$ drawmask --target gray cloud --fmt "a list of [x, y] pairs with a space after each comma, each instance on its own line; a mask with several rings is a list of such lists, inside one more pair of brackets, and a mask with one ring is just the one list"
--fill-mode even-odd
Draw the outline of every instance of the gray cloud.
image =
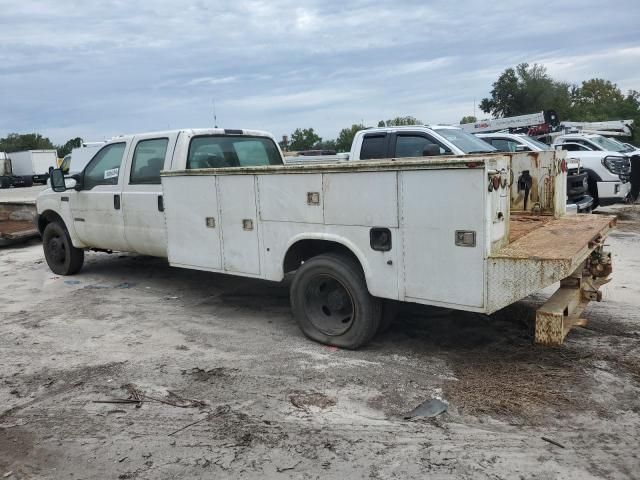
[[297, 127], [313, 126], [325, 138], [335, 137], [341, 128], [357, 121], [375, 125], [378, 120], [408, 113], [428, 122], [454, 122], [473, 111], [474, 102], [487, 95], [495, 78], [505, 68], [524, 61], [544, 63], [555, 77], [574, 83], [595, 76], [608, 78], [626, 89], [640, 89], [640, 39], [636, 32], [640, 4], [633, 0], [620, 0], [613, 9], [593, 0], [559, 2], [544, 10], [537, 1], [487, 2], [403, 1], [391, 2], [319, 0], [223, 2], [188, 0], [181, 2], [161, 0], [83, 2], [75, 0], [0, 2], [0, 137], [10, 132], [39, 131], [58, 143], [79, 135], [91, 141], [122, 133], [212, 125], [214, 97], [220, 125], [232, 128], [260, 128], [281, 136]]

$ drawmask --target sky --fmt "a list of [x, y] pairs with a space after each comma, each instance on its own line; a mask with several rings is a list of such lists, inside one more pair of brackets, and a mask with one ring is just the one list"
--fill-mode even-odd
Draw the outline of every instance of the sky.
[[[341, 129], [357, 122], [375, 126], [379, 120], [410, 114], [427, 123], [457, 123], [465, 115], [470, 115], [504, 69], [522, 62], [544, 64], [555, 79], [576, 83], [595, 77], [610, 79], [623, 90], [640, 89], [640, 3], [636, 0], [598, 1], [588, 0], [555, 2], [527, 1], [416, 1], [276, 0], [268, 1], [140, 0], [136, 1], [0, 0], [0, 138], [12, 132], [39, 132], [58, 144], [79, 136], [88, 141], [108, 139], [115, 135], [181, 128], [213, 127], [215, 106], [218, 127], [267, 130], [279, 138], [299, 127], [312, 127], [323, 139], [334, 139]], [[476, 108], [478, 118], [488, 117]]]

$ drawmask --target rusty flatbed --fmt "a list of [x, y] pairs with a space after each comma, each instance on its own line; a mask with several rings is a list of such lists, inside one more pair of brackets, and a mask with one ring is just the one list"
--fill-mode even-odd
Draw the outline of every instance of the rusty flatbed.
[[0, 220], [0, 246], [3, 246], [22, 241], [39, 236], [39, 233], [36, 227], [32, 221], [24, 220]]
[[557, 219], [541, 217], [537, 220], [533, 219], [517, 219], [510, 222], [510, 243], [490, 256], [494, 258], [530, 258], [542, 260], [575, 260], [583, 251], [591, 250], [600, 238], [615, 226], [616, 218], [612, 216], [591, 215], [583, 215], [567, 216]]

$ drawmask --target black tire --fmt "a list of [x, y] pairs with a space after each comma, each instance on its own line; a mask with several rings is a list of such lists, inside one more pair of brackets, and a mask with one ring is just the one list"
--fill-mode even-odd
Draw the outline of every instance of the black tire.
[[591, 209], [593, 210], [599, 206], [599, 201], [597, 183], [597, 179], [593, 174], [589, 172], [587, 177], [588, 187], [588, 191], [589, 195], [593, 198], [593, 204]]
[[0, 177], [0, 188], [2, 189], [9, 188], [11, 185], [11, 181], [9, 177]]
[[381, 300], [369, 294], [363, 272], [359, 264], [347, 255], [336, 253], [327, 253], [312, 258], [304, 263], [295, 274], [291, 287], [290, 294], [292, 311], [303, 333], [312, 340], [325, 344], [348, 349], [355, 349], [368, 343], [378, 331], [381, 319], [382, 305]]
[[24, 187], [29, 187], [33, 186], [33, 177], [29, 176], [25, 176], [23, 177], [25, 182]]
[[72, 275], [78, 272], [82, 267], [84, 260], [84, 250], [73, 247], [69, 234], [65, 226], [58, 222], [51, 222], [45, 228], [42, 237], [45, 258], [49, 267], [55, 274], [62, 275]]

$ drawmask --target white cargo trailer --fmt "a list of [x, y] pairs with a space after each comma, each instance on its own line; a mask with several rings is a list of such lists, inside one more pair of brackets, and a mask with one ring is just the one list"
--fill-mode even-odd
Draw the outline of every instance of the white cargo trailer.
[[22, 176], [26, 180], [30, 179], [34, 183], [46, 183], [49, 176], [49, 168], [57, 168], [57, 150], [27, 150], [29, 151], [13, 152], [8, 154], [12, 164], [13, 175]]
[[588, 215], [566, 216], [566, 164], [564, 151], [384, 159], [325, 164], [284, 165], [274, 137], [261, 131], [203, 129], [162, 132], [120, 137], [105, 144], [81, 174], [64, 178], [60, 169], [52, 173], [53, 190], [43, 191], [36, 200], [46, 262], [55, 273], [66, 275], [80, 271], [85, 248], [132, 251], [166, 258], [174, 266], [279, 281], [289, 272], [295, 272], [291, 288], [291, 306], [303, 332], [316, 341], [353, 349], [367, 343], [380, 328], [385, 307], [395, 301], [412, 302], [485, 313], [493, 312], [559, 281], [562, 286], [537, 313], [536, 340], [542, 343], [560, 343], [590, 300], [600, 300], [598, 289], [611, 271], [611, 256], [603, 250], [606, 235], [615, 223], [615, 217]]

